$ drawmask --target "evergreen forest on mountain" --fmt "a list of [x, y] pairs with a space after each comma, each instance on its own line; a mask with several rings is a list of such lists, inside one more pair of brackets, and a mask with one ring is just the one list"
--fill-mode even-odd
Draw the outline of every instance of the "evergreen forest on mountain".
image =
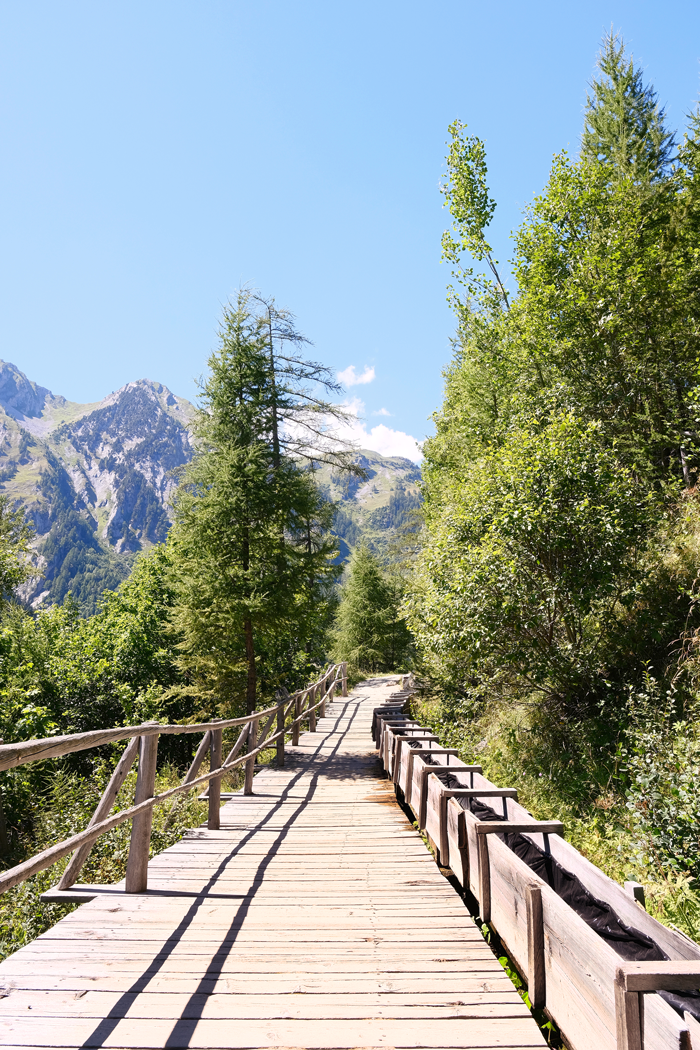
[[[4, 597], [0, 638], [1, 734], [6, 742], [154, 719], [176, 722], [247, 713], [265, 705], [278, 687], [299, 688], [331, 661], [346, 660], [354, 682], [370, 674], [411, 671], [418, 686], [413, 711], [464, 759], [479, 762], [490, 780], [512, 784], [535, 817], [562, 819], [572, 843], [612, 878], [642, 881], [651, 913], [700, 938], [700, 533], [700, 109], [690, 111], [686, 129], [670, 129], [658, 99], [618, 34], [605, 37], [589, 91], [579, 154], [556, 154], [547, 184], [526, 209], [507, 268], [496, 259], [488, 237], [497, 202], [490, 195], [485, 144], [458, 119], [450, 127], [443, 195], [451, 223], [441, 247], [453, 275], [448, 294], [456, 319], [454, 349], [420, 473], [403, 460], [382, 480], [379, 462], [337, 438], [348, 419], [333, 372], [314, 359], [291, 314], [246, 288], [226, 308], [190, 429], [193, 451], [176, 463], [170, 520], [154, 509], [149, 544], [131, 544], [128, 576], [110, 580], [92, 615], [69, 590], [36, 609], [19, 597], [33, 572], [31, 515], [0, 493], [0, 580]], [[109, 747], [2, 773], [1, 863], [9, 865], [84, 826], [121, 750]], [[0, 914], [0, 949], [5, 955], [52, 924], [68, 905], [40, 904], [37, 894], [56, 880], [56, 867], [8, 893]], [[118, 829], [101, 838], [85, 872], [87, 882], [120, 878], [125, 860], [125, 831]], [[163, 849], [202, 815], [194, 795], [157, 818], [152, 849]], [[168, 785], [192, 759], [192, 738], [163, 737], [158, 777]], [[72, 542], [56, 517], [52, 543]], [[373, 506], [380, 479], [389, 496]], [[343, 503], [363, 490], [367, 503]]]

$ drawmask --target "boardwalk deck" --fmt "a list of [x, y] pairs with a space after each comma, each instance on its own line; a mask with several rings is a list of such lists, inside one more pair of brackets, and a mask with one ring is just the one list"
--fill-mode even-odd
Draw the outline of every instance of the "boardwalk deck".
[[479, 933], [457, 894], [441, 874], [395, 800], [392, 784], [383, 777], [370, 736], [371, 711], [392, 691], [386, 683], [373, 683], [334, 703], [314, 733], [303, 734], [298, 747], [288, 749], [285, 769], [264, 769], [254, 778], [254, 796], [237, 795], [222, 808], [220, 831], [194, 830], [149, 863], [149, 891], [132, 895], [112, 886], [0, 965], [0, 1043], [5, 1047], [218, 1048], [292, 1047], [319, 1048], [390, 1047], [471, 1048], [531, 1048], [545, 1045], [537, 1025]]

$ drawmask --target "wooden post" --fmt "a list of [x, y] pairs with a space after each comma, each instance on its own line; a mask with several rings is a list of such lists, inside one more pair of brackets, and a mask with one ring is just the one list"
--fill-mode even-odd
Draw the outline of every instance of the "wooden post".
[[484, 923], [488, 923], [491, 917], [490, 872], [488, 845], [488, 835], [477, 835], [477, 844], [479, 887], [479, 903], [480, 917]]
[[296, 696], [294, 707], [294, 724], [292, 730], [292, 745], [295, 746], [299, 744], [300, 721], [297, 720], [300, 719], [302, 709], [303, 693]]
[[628, 880], [624, 882], [624, 890], [646, 910], [645, 889], [643, 885], [633, 880]]
[[[221, 780], [221, 775], [209, 781], [208, 804], [208, 830], [219, 830], [220, 824]], [[223, 764], [223, 729], [215, 729], [211, 731], [210, 756], [210, 770], [218, 768]]]
[[544, 936], [541, 888], [537, 883], [527, 884], [525, 891], [526, 899], [528, 950], [528, 995], [532, 1007], [536, 1009], [544, 1009], [546, 1000]]
[[643, 1050], [641, 1027], [640, 994], [626, 990], [620, 970], [618, 970], [614, 985], [616, 1024], [616, 1040], [617, 1050]]
[[276, 728], [279, 735], [276, 744], [276, 763], [278, 768], [284, 768], [285, 748], [285, 738], [284, 734], [285, 724], [285, 707], [288, 701], [288, 694], [286, 688], [280, 699], [280, 705], [277, 712], [277, 721]]
[[[121, 756], [106, 788], [97, 806], [89, 823], [88, 827], [100, 822], [108, 816], [119, 792], [137, 756], [139, 748], [139, 738], [135, 737], [128, 744]], [[92, 849], [94, 844], [90, 843], [83, 846], [76, 850], [65, 870], [57, 886], [58, 890], [65, 890], [74, 885]]]
[[342, 697], [348, 697], [347, 674], [347, 662], [343, 662], [341, 666], [342, 670]]
[[[255, 755], [245, 763], [244, 795], [253, 795], [253, 781], [254, 775]], [[258, 727], [258, 719], [252, 719], [249, 726], [248, 741], [248, 752], [254, 751], [257, 745]]]
[[[321, 705], [319, 709], [319, 717], [324, 718], [326, 714], [326, 694], [324, 691], [324, 687], [322, 686], [323, 699]], [[332, 703], [333, 697], [333, 689], [332, 685], [328, 691], [328, 698]]]
[[[316, 713], [315, 709], [309, 712], [309, 732], [316, 732]], [[315, 707], [317, 687], [313, 687], [310, 691], [309, 696], [309, 707]], [[319, 687], [323, 689], [323, 686]]]
[[[141, 893], [147, 889], [148, 864], [153, 811], [152, 807], [145, 812], [137, 815], [133, 818], [125, 884], [125, 891], [129, 893]], [[158, 739], [158, 734], [139, 737], [139, 761], [134, 803], [139, 804], [154, 796]]]

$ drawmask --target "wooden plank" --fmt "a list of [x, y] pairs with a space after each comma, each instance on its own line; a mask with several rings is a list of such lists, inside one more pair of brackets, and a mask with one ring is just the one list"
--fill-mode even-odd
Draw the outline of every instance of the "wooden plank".
[[110, 887], [0, 965], [0, 1042], [8, 1046], [90, 1045], [137, 1048], [183, 1045], [194, 1047], [337, 1046], [544, 1046], [541, 1033], [449, 883], [441, 875], [395, 801], [390, 783], [376, 780], [376, 753], [370, 748], [370, 713], [377, 696], [367, 689], [365, 701], [352, 696], [342, 703], [348, 717], [319, 719], [315, 739], [304, 733], [284, 769], [266, 767], [253, 778], [251, 796], [237, 795], [220, 810], [220, 829], [195, 829], [149, 864], [149, 892], [131, 895]]
[[[240, 1048], [261, 1047], [294, 1047], [321, 1048], [330, 1046], [327, 1021], [248, 1021], [245, 1025], [233, 1026], [226, 1021], [203, 1019], [194, 1024], [183, 1021], [126, 1018], [108, 1026], [113, 1030], [99, 1041], [99, 1046], [114, 1048], [128, 1046], [144, 1048], [185, 1045], [196, 1050], [209, 1050], [214, 1047]], [[412, 1022], [370, 1018], [360, 1021], [344, 1020], [333, 1033], [331, 1045], [338, 1048], [373, 1047], [470, 1047], [476, 1050], [497, 1047], [541, 1047], [547, 1045], [531, 1018], [456, 1020], [435, 1020], [429, 1025], [417, 1026]], [[89, 1045], [95, 1029], [94, 1021], [76, 1018], [65, 1024], [43, 1023], [23, 1018], [0, 1021], [0, 1038], [4, 1044], [44, 1047], [65, 1047]]]

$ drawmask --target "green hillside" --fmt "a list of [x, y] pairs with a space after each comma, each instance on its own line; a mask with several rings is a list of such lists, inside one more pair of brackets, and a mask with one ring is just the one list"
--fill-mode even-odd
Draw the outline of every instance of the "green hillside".
[[355, 461], [365, 471], [366, 479], [339, 476], [326, 466], [317, 473], [317, 481], [325, 495], [337, 505], [334, 530], [340, 542], [340, 560], [345, 561], [360, 539], [364, 538], [372, 550], [383, 560], [392, 560], [393, 553], [391, 547], [399, 530], [410, 527], [414, 514], [421, 502], [419, 486], [421, 478], [421, 467], [404, 457], [386, 457], [370, 450], [358, 450]]

